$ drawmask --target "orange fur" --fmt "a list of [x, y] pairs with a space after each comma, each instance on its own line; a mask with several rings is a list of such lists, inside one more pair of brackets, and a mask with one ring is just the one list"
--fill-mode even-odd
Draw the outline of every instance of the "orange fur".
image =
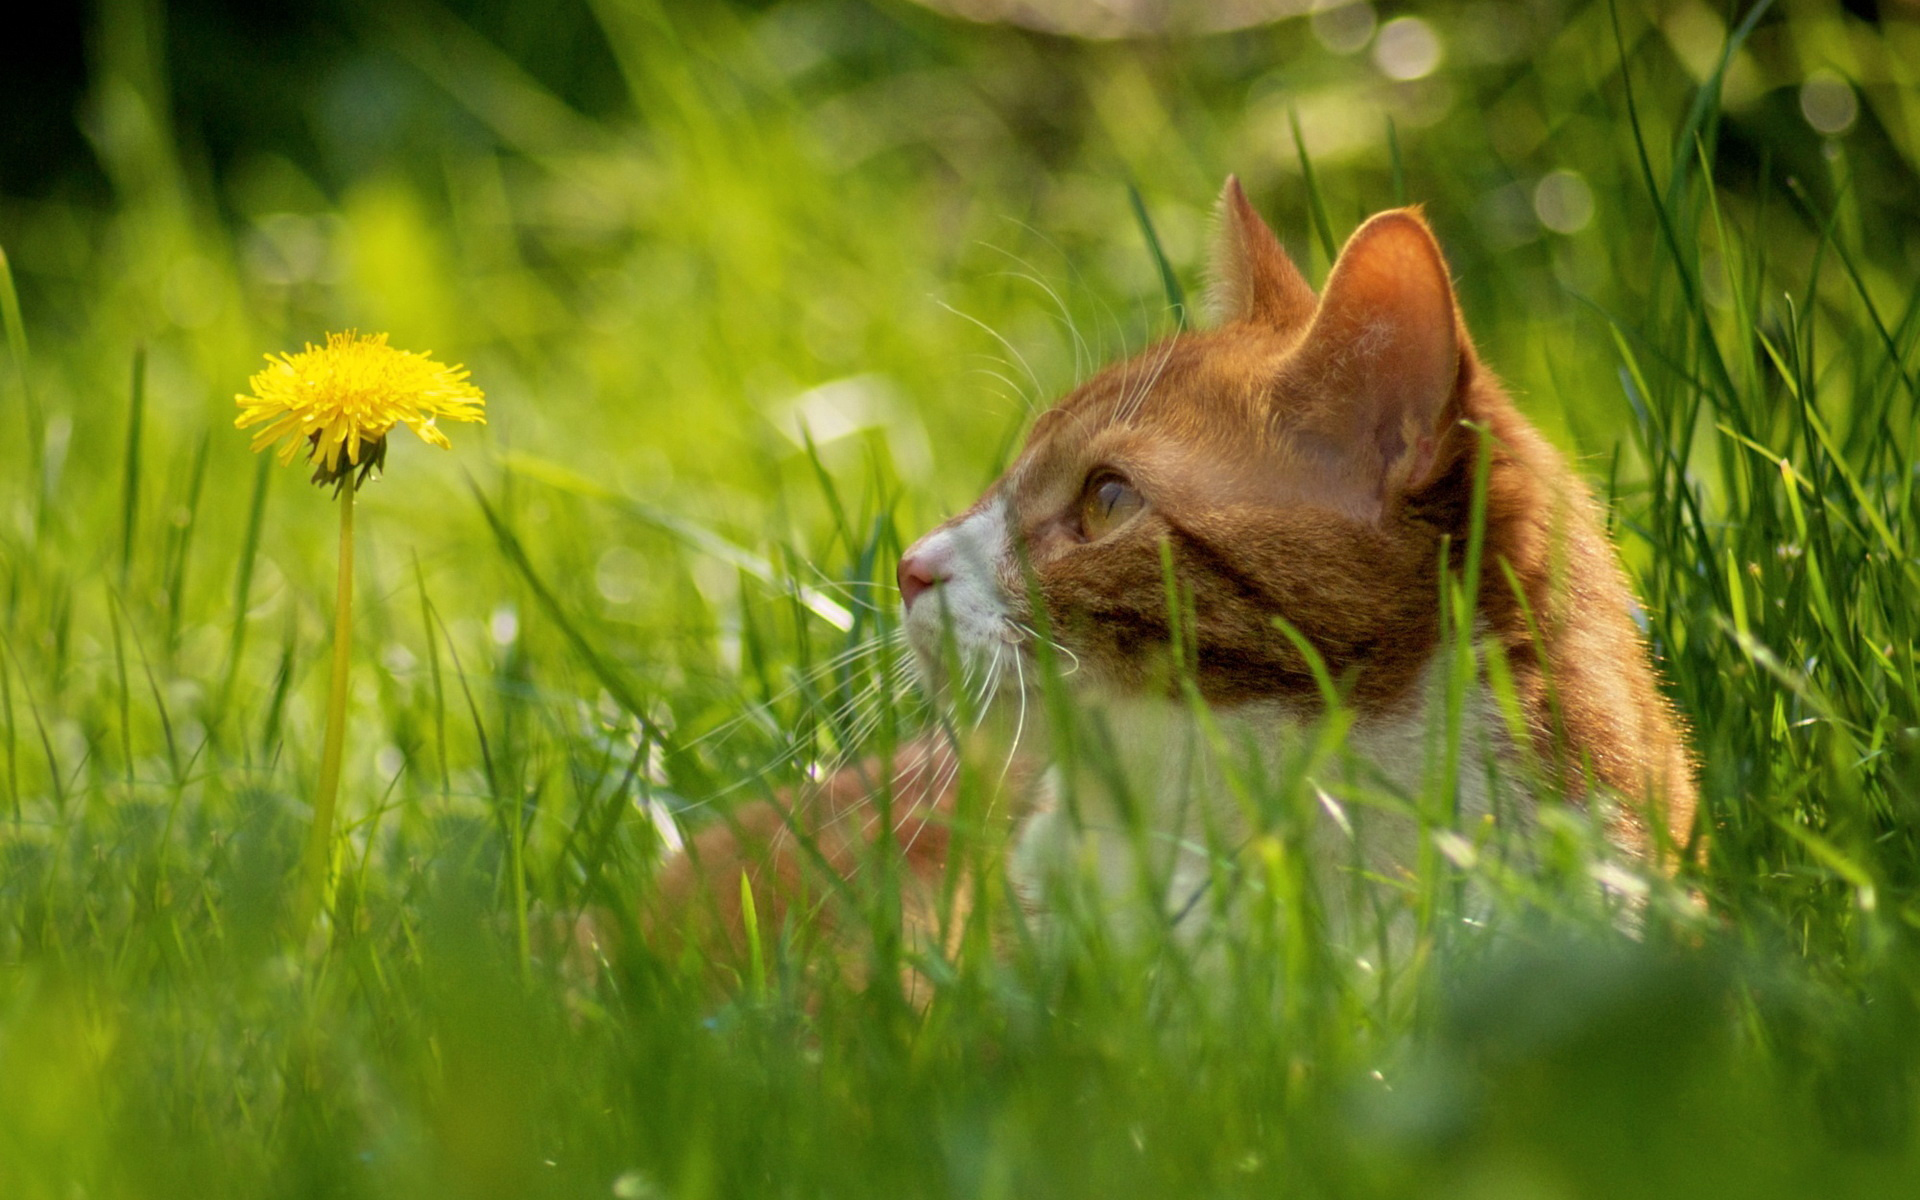
[[[1634, 602], [1589, 490], [1517, 410], [1470, 343], [1439, 247], [1417, 210], [1383, 212], [1354, 233], [1317, 298], [1232, 179], [1224, 192], [1213, 298], [1222, 322], [1209, 331], [1184, 332], [1094, 376], [1041, 417], [1017, 461], [976, 506], [915, 547], [914, 580], [951, 589], [957, 567], [926, 548], [988, 508], [1004, 513], [1007, 537], [987, 587], [1010, 621], [1029, 622], [1027, 570], [1058, 638], [1078, 657], [1086, 682], [1121, 693], [1165, 686], [1169, 635], [1162, 548], [1192, 599], [1200, 690], [1216, 706], [1278, 700], [1309, 711], [1319, 699], [1308, 665], [1273, 620], [1282, 616], [1312, 644], [1363, 716], [1401, 707], [1440, 644], [1439, 565], [1444, 549], [1456, 569], [1465, 558], [1480, 437], [1490, 442], [1478, 619], [1512, 664], [1534, 749], [1572, 795], [1595, 782], [1624, 800], [1614, 827], [1619, 842], [1653, 854], [1652, 821], [1684, 847], [1695, 815], [1693, 770], [1681, 724], [1660, 692], [1648, 650], [1631, 616]], [[668, 869], [664, 897], [673, 908], [707, 894], [737, 936], [739, 874], [755, 878], [761, 911], [777, 920], [807, 888], [805, 863], [776, 833], [789, 820], [822, 830], [820, 867], [849, 872], [869, 836], [859, 815], [874, 778], [870, 768], [803, 794], [786, 817], [766, 807], [696, 837], [693, 853]], [[942, 871], [951, 794], [907, 791], [909, 873], [924, 884]], [[1091, 487], [1118, 477], [1143, 501], [1124, 521], [1091, 537], [1083, 515]], [[937, 753], [920, 742], [907, 755]]]

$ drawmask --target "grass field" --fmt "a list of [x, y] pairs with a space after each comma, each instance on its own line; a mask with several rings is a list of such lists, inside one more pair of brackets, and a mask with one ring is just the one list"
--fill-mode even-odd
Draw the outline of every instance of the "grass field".
[[[902, 3], [683, 4], [611, 0], [516, 25], [498, 8], [360, 7], [327, 66], [276, 81], [234, 59], [260, 108], [196, 124], [169, 97], [194, 65], [159, 55], [155, 5], [103, 4], [83, 118], [101, 182], [0, 197], [0, 602], [0, 1197], [267, 1196], [1823, 1196], [1908, 1194], [1920, 1176], [1920, 508], [1920, 12], [1883, 0], [1878, 21], [1817, 5], [1466, 4], [1336, 12], [1208, 38], [1090, 42], [957, 22]], [[1602, 491], [1703, 767], [1702, 857], [1623, 922], [1588, 877], [1593, 830], [1553, 805], [1526, 870], [1416, 796], [1429, 824], [1418, 885], [1377, 890], [1419, 933], [1361, 950], [1327, 931], [1300, 847], [1330, 788], [1338, 738], [1310, 745], [1281, 777], [1242, 781], [1264, 833], [1220, 854], [1222, 887], [1255, 916], [1184, 938], [1156, 929], [1118, 939], [1095, 912], [1069, 914], [1052, 940], [987, 945], [1006, 907], [989, 876], [951, 956], [902, 944], [883, 855], [846, 896], [851, 955], [767, 927], [754, 963], [724, 968], [626, 936], [597, 973], [568, 968], [549, 930], [582, 909], [616, 927], [641, 908], [656, 850], [649, 810], [695, 823], [921, 727], [929, 706], [893, 689], [885, 652], [897, 550], [991, 481], [1040, 404], [1100, 362], [1174, 329], [1173, 296], [1198, 291], [1211, 199], [1236, 171], [1312, 277], [1366, 212], [1418, 200], [1445, 242], [1481, 352]], [[313, 931], [289, 916], [320, 754], [333, 604], [334, 506], [304, 475], [250, 456], [232, 404], [261, 358], [354, 326], [468, 366], [488, 397], [488, 426], [452, 426], [450, 454], [401, 438], [361, 502], [353, 666], [335, 892]], [[933, 986], [923, 1011], [895, 985], [909, 965]], [[1059, 720], [1057, 755], [1085, 754], [1086, 730]]]

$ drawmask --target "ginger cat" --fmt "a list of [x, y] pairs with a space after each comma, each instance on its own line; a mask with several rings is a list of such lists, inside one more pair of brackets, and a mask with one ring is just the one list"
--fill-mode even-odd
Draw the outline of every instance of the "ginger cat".
[[[1599, 791], [1612, 841], [1641, 856], [1688, 845], [1696, 806], [1692, 767], [1682, 728], [1660, 692], [1627, 585], [1590, 492], [1519, 412], [1471, 346], [1439, 246], [1416, 209], [1379, 213], [1351, 236], [1317, 297], [1232, 178], [1220, 200], [1209, 331], [1183, 332], [1082, 384], [1040, 417], [1016, 462], [972, 507], [917, 540], [897, 568], [907, 634], [930, 678], [951, 644], [965, 663], [1013, 660], [1024, 669], [997, 671], [1002, 692], [1024, 691], [1034, 677], [1032, 594], [1043, 602], [1053, 635], [1078, 664], [1069, 685], [1115, 712], [1118, 753], [1152, 779], [1188, 706], [1168, 693], [1169, 619], [1163, 553], [1191, 600], [1193, 679], [1211, 712], [1246, 738], [1276, 741], [1322, 708], [1314, 673], [1274, 618], [1283, 618], [1315, 648], [1355, 714], [1347, 743], [1389, 780], [1418, 791], [1442, 646], [1440, 556], [1464, 562], [1482, 432], [1490, 440], [1477, 628], [1510, 663], [1531, 751], [1567, 795]], [[778, 809], [762, 803], [707, 828], [663, 872], [660, 895], [670, 915], [702, 907], [738, 939], [742, 873], [752, 882], [761, 925], [788, 919], [797, 897], [825, 894], [810, 872], [851, 873], [879, 830], [872, 798], [887, 770], [910, 924], [930, 921], [931, 897], [947, 866], [954, 750], [935, 737], [905, 747], [895, 762], [844, 771]], [[1075, 835], [1049, 795], [1045, 765], [1023, 754], [1009, 761], [1001, 818], [1025, 825], [1013, 836], [1008, 875], [1023, 903], [1044, 909], [1046, 863]], [[1471, 817], [1491, 811], [1483, 770], [1463, 761], [1457, 810]], [[1504, 757], [1520, 755], [1482, 685], [1469, 706]], [[1385, 869], [1407, 869], [1405, 837], [1368, 851]], [[1174, 863], [1166, 899], [1179, 902], [1182, 868]]]

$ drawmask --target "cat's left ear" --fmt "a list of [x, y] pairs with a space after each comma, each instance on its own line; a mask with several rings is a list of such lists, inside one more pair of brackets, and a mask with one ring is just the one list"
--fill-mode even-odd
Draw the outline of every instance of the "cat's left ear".
[[1303, 325], [1314, 313], [1315, 295], [1271, 229], [1253, 207], [1237, 178], [1229, 175], [1217, 205], [1215, 239], [1208, 270], [1207, 313], [1215, 324], [1253, 322], [1288, 331]]
[[1378, 213], [1353, 234], [1337, 259], [1308, 330], [1284, 369], [1286, 390], [1295, 398], [1299, 433], [1337, 473], [1369, 493], [1363, 499], [1382, 502], [1395, 493], [1423, 483], [1435, 474], [1460, 416], [1464, 338], [1446, 264], [1435, 238], [1415, 208]]

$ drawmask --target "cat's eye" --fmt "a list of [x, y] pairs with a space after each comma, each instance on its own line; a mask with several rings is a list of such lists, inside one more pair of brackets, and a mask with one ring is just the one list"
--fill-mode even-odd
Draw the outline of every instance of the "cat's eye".
[[1124, 524], [1144, 507], [1145, 501], [1141, 494], [1122, 478], [1112, 474], [1095, 476], [1081, 498], [1080, 532], [1087, 541], [1097, 540]]

